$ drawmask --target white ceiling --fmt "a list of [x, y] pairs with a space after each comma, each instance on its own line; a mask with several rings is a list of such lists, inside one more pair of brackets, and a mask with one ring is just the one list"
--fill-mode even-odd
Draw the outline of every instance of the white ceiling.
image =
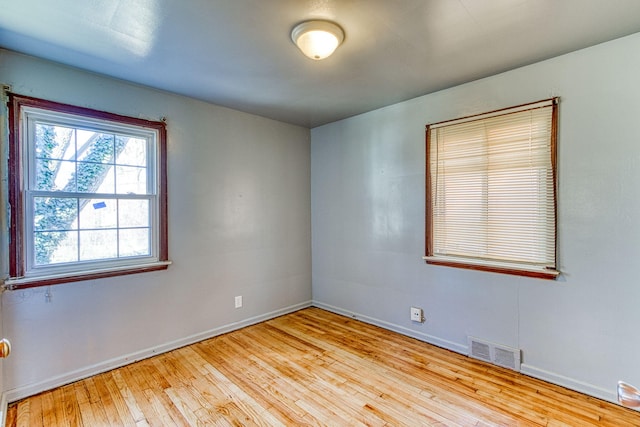
[[[313, 127], [367, 111], [640, 31], [640, 0], [56, 0], [0, 0], [0, 46], [6, 48], [286, 122]], [[345, 43], [325, 61], [313, 61], [304, 57], [290, 40], [290, 31], [298, 22], [312, 18], [330, 19], [341, 25], [346, 33]]]

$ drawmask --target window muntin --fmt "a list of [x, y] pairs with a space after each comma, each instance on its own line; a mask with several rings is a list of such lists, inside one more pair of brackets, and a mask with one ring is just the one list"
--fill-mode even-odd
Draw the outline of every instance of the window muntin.
[[556, 99], [468, 118], [427, 126], [427, 255], [425, 259], [430, 263], [551, 278], [556, 276], [556, 174], [555, 167]]
[[166, 130], [163, 122], [153, 122], [10, 94], [10, 198], [11, 210], [10, 279], [4, 283], [12, 288], [34, 286], [166, 268], [167, 263], [166, 220]]

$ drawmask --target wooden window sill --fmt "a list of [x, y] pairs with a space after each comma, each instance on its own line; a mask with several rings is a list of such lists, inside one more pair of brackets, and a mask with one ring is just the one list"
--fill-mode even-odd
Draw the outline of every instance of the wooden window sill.
[[172, 261], [160, 261], [146, 264], [117, 267], [71, 273], [67, 273], [42, 276], [11, 278], [4, 280], [2, 288], [6, 290], [16, 290], [35, 287], [54, 285], [66, 283], [127, 275], [155, 271], [166, 270]]
[[439, 257], [425, 256], [423, 258], [427, 264], [475, 270], [514, 275], [551, 280], [555, 280], [559, 276], [560, 272], [554, 269], [543, 270], [539, 269], [528, 269], [505, 265], [496, 265], [468, 262], [459, 260], [443, 259]]

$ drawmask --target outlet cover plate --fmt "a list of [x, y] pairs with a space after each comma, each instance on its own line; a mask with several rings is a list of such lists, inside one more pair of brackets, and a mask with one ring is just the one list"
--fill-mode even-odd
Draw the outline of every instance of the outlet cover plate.
[[411, 321], [418, 322], [422, 323], [424, 321], [422, 309], [417, 307], [411, 307]]
[[236, 296], [235, 299], [235, 308], [241, 308], [243, 303], [242, 300], [242, 296]]

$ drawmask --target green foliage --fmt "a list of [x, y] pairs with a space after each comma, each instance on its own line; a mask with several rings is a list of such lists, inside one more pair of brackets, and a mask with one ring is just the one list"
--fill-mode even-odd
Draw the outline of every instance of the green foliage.
[[[80, 211], [88, 201], [87, 199], [56, 197], [41, 198], [42, 203], [35, 203], [34, 209], [35, 251], [36, 265], [45, 265], [51, 263], [51, 257], [65, 236], [64, 231], [68, 230], [77, 218]], [[87, 153], [81, 162], [77, 162], [76, 170], [62, 188], [62, 192], [72, 192], [91, 193], [97, 191], [114, 161], [124, 148], [127, 142], [127, 138], [115, 137], [114, 143], [114, 135], [104, 134], [95, 134], [81, 151]], [[37, 173], [38, 188], [53, 191], [57, 190], [55, 182], [63, 162], [52, 159], [54, 152], [58, 146], [62, 145], [63, 151], [70, 144], [73, 133], [67, 134], [64, 142], [60, 142], [61, 135], [56, 135], [56, 130], [54, 126], [37, 126], [37, 141], [38, 151], [36, 155], [41, 166]], [[60, 137], [57, 142], [56, 136]]]

